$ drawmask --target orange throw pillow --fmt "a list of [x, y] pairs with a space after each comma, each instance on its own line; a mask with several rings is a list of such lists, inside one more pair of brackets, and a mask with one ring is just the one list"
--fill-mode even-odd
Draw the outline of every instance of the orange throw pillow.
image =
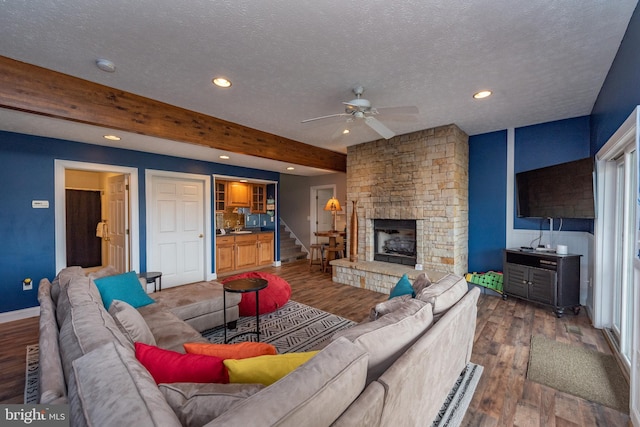
[[266, 355], [277, 355], [277, 350], [273, 345], [265, 343], [253, 342], [246, 342], [231, 344], [223, 344], [201, 343], [196, 342], [192, 343], [184, 343], [183, 347], [188, 354], [195, 354], [213, 356], [223, 359], [242, 359]]

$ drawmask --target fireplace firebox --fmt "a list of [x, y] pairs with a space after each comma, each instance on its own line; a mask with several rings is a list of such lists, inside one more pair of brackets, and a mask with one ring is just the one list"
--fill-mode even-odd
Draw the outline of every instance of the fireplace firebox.
[[374, 219], [374, 260], [405, 265], [416, 265], [416, 220]]

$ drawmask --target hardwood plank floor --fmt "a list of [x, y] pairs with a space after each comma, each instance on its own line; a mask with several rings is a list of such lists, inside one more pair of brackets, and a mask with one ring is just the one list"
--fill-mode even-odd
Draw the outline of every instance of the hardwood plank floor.
[[[504, 301], [496, 297], [480, 295], [478, 314], [472, 361], [484, 366], [483, 374], [462, 425], [472, 427], [509, 426], [629, 426], [629, 415], [530, 381], [526, 379], [531, 335], [543, 335], [548, 338], [607, 353], [611, 351], [601, 331], [592, 327], [583, 309], [578, 316], [568, 314], [558, 320], [551, 310], [513, 299]], [[361, 321], [367, 317], [374, 303], [388, 299], [388, 295], [333, 283], [330, 274], [320, 272], [317, 265], [310, 272], [305, 260], [277, 267], [271, 267], [261, 270], [281, 276], [292, 285], [292, 300], [304, 303], [355, 321]], [[0, 324], [0, 403], [22, 403], [24, 386], [25, 346], [38, 341], [38, 318]]]

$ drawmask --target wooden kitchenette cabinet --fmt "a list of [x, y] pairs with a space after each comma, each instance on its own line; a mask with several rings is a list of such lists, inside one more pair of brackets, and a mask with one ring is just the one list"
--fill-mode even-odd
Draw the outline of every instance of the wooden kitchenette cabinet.
[[268, 265], [272, 263], [274, 258], [274, 232], [258, 233], [217, 236], [216, 241], [216, 270], [217, 274], [239, 271], [245, 271], [260, 266]]
[[251, 184], [247, 183], [231, 181], [227, 183], [227, 206], [234, 207], [249, 207], [251, 204]]
[[258, 246], [257, 257], [258, 255], [257, 264], [260, 266], [268, 265], [273, 263], [274, 257], [274, 233], [262, 233], [258, 235]]

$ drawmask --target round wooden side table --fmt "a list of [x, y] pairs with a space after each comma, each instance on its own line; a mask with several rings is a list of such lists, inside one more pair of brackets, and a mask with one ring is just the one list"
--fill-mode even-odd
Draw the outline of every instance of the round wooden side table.
[[[260, 278], [243, 278], [241, 279], [233, 280], [223, 284], [223, 305], [224, 321], [223, 325], [224, 329], [224, 342], [227, 343], [231, 340], [240, 336], [248, 334], [256, 334], [258, 343], [260, 340], [259, 317], [259, 291], [267, 287], [268, 285], [268, 281]], [[249, 331], [237, 334], [231, 337], [227, 338], [226, 304], [226, 292], [244, 293], [249, 292], [255, 292], [256, 302], [256, 331]]]

